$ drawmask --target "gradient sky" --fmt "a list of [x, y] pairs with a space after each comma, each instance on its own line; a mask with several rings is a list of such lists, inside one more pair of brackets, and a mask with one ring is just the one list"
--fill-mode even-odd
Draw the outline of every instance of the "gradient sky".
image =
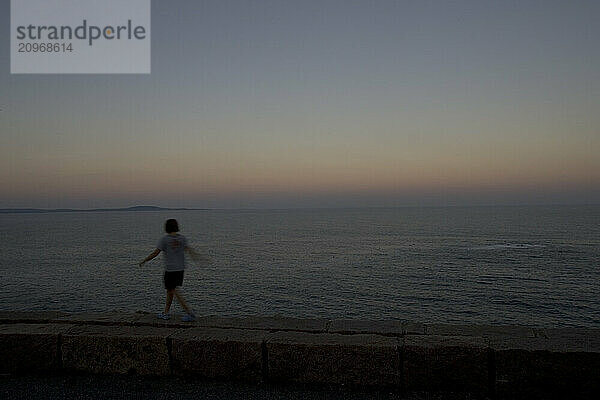
[[399, 1], [308, 1], [152, 1], [152, 73], [148, 75], [10, 75], [9, 44], [9, 0], [0, 0], [0, 135], [0, 207], [108, 207], [141, 204], [194, 207], [292, 207], [600, 203], [600, 1]]

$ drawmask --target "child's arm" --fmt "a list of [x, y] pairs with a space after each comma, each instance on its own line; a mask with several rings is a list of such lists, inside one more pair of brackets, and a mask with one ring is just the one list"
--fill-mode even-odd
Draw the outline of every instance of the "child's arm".
[[161, 250], [157, 248], [142, 261], [139, 264], [140, 267], [144, 266], [142, 265], [149, 261], [156, 257], [160, 252]]
[[204, 264], [207, 265], [211, 263], [211, 259], [207, 256], [200, 254], [193, 249], [192, 247], [186, 246], [185, 249], [195, 263], [200, 265]]

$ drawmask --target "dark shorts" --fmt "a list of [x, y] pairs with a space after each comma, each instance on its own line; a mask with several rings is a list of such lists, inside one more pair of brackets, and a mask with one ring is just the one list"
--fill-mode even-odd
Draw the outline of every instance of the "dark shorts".
[[174, 289], [178, 286], [182, 286], [183, 281], [184, 271], [165, 271], [163, 277], [165, 289], [169, 290], [173, 290]]

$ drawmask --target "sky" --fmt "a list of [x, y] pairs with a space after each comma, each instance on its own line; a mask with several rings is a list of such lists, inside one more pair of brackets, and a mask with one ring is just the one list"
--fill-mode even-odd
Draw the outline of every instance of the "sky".
[[121, 207], [144, 204], [172, 207], [227, 208], [352, 207], [554, 204], [600, 204], [600, 1], [428, 1], [346, 0], [250, 1], [152, 1], [152, 72], [148, 75], [10, 75], [10, 1], [0, 0], [0, 208]]

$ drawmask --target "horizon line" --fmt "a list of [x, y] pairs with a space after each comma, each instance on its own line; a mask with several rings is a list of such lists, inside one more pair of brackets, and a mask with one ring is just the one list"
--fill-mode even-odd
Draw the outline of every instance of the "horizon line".
[[506, 208], [529, 207], [589, 207], [600, 206], [600, 203], [551, 203], [547, 204], [537, 203], [525, 203], [521, 204], [491, 204], [469, 205], [465, 204], [431, 205], [407, 205], [385, 206], [344, 206], [340, 207], [330, 206], [321, 206], [309, 207], [305, 206], [291, 207], [226, 207], [222, 208], [214, 207], [168, 207], [148, 205], [139, 205], [123, 207], [78, 208], [36, 208], [32, 207], [22, 208], [0, 208], [0, 214], [19, 213], [53, 213], [86, 212], [124, 212], [128, 211], [137, 212], [166, 211], [266, 211], [289, 210], [342, 210], [365, 209], [389, 209], [412, 208]]

